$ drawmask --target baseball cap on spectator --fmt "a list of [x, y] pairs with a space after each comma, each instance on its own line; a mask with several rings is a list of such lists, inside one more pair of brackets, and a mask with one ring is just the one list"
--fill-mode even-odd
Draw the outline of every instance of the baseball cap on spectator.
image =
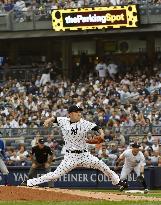
[[141, 145], [137, 143], [133, 143], [132, 146], [132, 148], [139, 148], [140, 146]]
[[68, 108], [68, 112], [70, 113], [73, 112], [82, 111], [84, 110], [80, 107], [75, 105], [73, 105]]
[[44, 144], [45, 143], [44, 139], [40, 139], [37, 141], [41, 144]]
[[72, 98], [78, 98], [78, 94], [74, 94], [73, 96], [72, 94]]

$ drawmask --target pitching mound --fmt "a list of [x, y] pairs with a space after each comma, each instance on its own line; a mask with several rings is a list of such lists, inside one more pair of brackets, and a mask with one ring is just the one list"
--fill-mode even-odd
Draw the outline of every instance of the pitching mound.
[[93, 192], [83, 191], [77, 190], [57, 189], [48, 189], [40, 188], [20, 187], [12, 187], [14, 186], [9, 187], [1, 186], [0, 189], [0, 200], [5, 201], [9, 200], [8, 201], [12, 200], [13, 201], [17, 200], [30, 201], [78, 201], [99, 200], [118, 201], [127, 200], [138, 201], [142, 200], [153, 201], [161, 201], [161, 198], [155, 198], [142, 196], [138, 196], [128, 195], [121, 193], [113, 193]]
[[8, 201], [12, 200], [13, 201], [17, 200], [30, 201], [77, 201], [88, 200], [92, 200], [92, 198], [75, 195], [67, 194], [69, 193], [64, 193], [62, 194], [61, 190], [49, 189], [39, 188], [21, 187], [7, 186], [3, 186], [1, 187], [0, 188], [0, 200], [4, 200], [4, 201], [8, 200]]

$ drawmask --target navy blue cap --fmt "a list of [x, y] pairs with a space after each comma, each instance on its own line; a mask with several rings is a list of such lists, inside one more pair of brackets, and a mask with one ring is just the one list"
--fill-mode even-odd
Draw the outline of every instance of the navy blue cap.
[[133, 143], [132, 146], [132, 148], [139, 148], [140, 146], [141, 145], [137, 143]]
[[73, 105], [68, 108], [68, 112], [70, 113], [73, 112], [82, 111], [84, 110], [80, 107], [75, 105]]

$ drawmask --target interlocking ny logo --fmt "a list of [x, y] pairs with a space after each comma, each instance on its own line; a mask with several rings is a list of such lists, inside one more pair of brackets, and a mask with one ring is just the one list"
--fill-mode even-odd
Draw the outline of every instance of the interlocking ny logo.
[[71, 135], [76, 135], [78, 130], [77, 125], [75, 129], [72, 127], [71, 131]]

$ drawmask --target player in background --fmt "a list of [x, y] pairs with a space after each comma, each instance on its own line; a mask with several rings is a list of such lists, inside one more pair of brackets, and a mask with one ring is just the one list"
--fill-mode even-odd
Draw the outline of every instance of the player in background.
[[4, 143], [2, 139], [0, 139], [0, 169], [4, 177], [4, 181], [5, 185], [8, 185], [8, 176], [9, 172], [3, 160], [5, 157], [5, 147]]
[[[46, 120], [44, 124], [47, 128], [52, 123], [57, 123], [61, 129], [65, 143], [65, 153], [64, 158], [60, 164], [54, 172], [50, 172], [40, 177], [27, 180], [27, 186], [32, 186], [37, 185], [42, 183], [56, 180], [66, 173], [67, 173], [75, 168], [79, 167], [83, 167], [97, 169], [101, 171], [108, 177], [111, 179], [113, 185], [124, 186], [124, 182], [121, 182], [118, 175], [108, 167], [105, 163], [89, 153], [87, 149], [87, 143], [101, 143], [104, 139], [104, 133], [102, 129], [101, 129], [95, 124], [81, 118], [81, 112], [83, 109], [75, 105], [71, 105], [68, 110], [69, 117], [56, 117], [58, 118], [53, 117]], [[91, 139], [87, 139], [87, 133], [92, 130], [99, 132], [99, 136]]]
[[137, 181], [141, 183], [143, 185], [144, 189], [144, 193], [148, 193], [148, 191], [146, 183], [144, 177], [144, 173], [145, 159], [143, 153], [139, 150], [140, 145], [136, 143], [134, 143], [133, 145], [132, 143], [132, 148], [130, 149], [125, 150], [120, 156], [116, 162], [116, 165], [115, 170], [117, 170], [120, 163], [120, 162], [124, 160], [124, 164], [121, 172], [120, 179], [121, 180], [125, 182], [126, 186], [120, 186], [120, 191], [122, 191], [126, 188], [128, 188], [127, 178], [130, 173], [134, 170], [137, 175]]

